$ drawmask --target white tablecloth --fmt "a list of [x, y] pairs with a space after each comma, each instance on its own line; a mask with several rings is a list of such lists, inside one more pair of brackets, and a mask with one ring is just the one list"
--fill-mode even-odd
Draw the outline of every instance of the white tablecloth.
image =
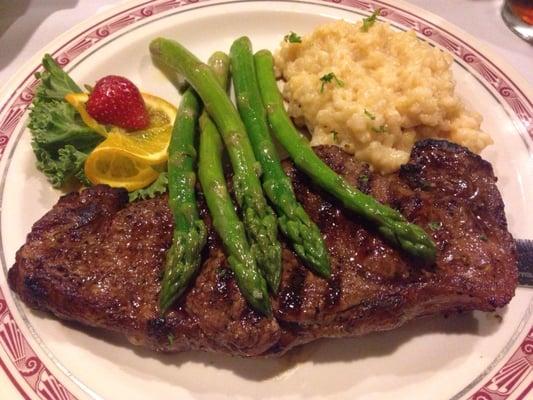
[[[57, 36], [77, 23], [115, 4], [123, 2], [123, 0], [0, 0], [0, 86], [32, 55]], [[500, 10], [503, 0], [486, 0], [482, 1], [462, 0], [410, 0], [410, 2], [426, 9], [453, 23], [486, 43], [516, 69], [533, 85], [533, 47], [513, 34], [505, 25], [500, 16]]]
[[[27, 59], [56, 37], [79, 22], [125, 0], [0, 0], [0, 87], [8, 80]], [[502, 0], [408, 0], [411, 2], [451, 22], [490, 46], [496, 54], [502, 57], [533, 85], [533, 47], [513, 34], [505, 25], [500, 16]]]

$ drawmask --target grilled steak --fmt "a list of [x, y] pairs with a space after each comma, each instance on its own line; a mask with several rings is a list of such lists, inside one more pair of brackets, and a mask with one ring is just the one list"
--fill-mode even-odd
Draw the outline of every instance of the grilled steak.
[[[437, 242], [437, 262], [430, 266], [419, 265], [403, 253], [389, 246], [372, 227], [345, 209], [334, 199], [317, 188], [288, 161], [284, 166], [293, 182], [298, 198], [322, 231], [330, 252], [333, 274], [330, 280], [319, 278], [307, 269], [287, 245], [283, 244], [283, 274], [279, 295], [273, 299], [274, 318], [264, 318], [248, 307], [235, 282], [217, 234], [211, 229], [202, 267], [193, 284], [173, 310], [165, 316], [160, 315], [157, 302], [164, 257], [171, 240], [172, 218], [165, 197], [128, 204], [125, 190], [99, 186], [63, 196], [53, 208], [34, 225], [25, 245], [19, 250], [8, 277], [11, 287], [29, 307], [50, 311], [61, 318], [124, 333], [132, 343], [161, 351], [178, 351], [193, 349], [223, 352], [243, 356], [258, 356], [283, 353], [292, 347], [322, 337], [345, 337], [392, 329], [413, 318], [434, 313], [474, 309], [488, 311], [506, 305], [513, 296], [517, 281], [517, 264], [513, 239], [507, 229], [503, 203], [490, 164], [462, 147], [444, 141], [426, 140], [414, 146], [410, 161], [398, 173], [387, 176], [372, 174], [368, 167], [336, 147], [320, 147], [315, 150], [325, 162], [363, 191], [398, 209], [411, 221], [424, 227]], [[200, 195], [202, 215], [209, 227], [209, 217]]]

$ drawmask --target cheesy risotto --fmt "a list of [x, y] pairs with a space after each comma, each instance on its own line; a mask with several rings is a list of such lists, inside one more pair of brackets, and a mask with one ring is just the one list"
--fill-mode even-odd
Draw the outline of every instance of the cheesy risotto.
[[442, 138], [464, 145], [476, 153], [492, 143], [490, 136], [480, 130], [481, 116], [465, 107], [454, 91], [455, 84], [451, 72], [452, 57], [418, 39], [414, 32], [395, 32], [388, 24], [377, 22], [365, 32], [361, 29], [362, 23], [353, 24], [342, 21], [324, 24], [297, 43], [283, 42], [275, 58], [278, 71], [286, 82], [283, 93], [288, 103], [288, 111], [298, 125], [307, 126], [312, 136], [311, 144], [315, 146], [324, 144], [337, 145], [354, 154], [356, 158], [368, 162], [375, 170], [385, 173], [395, 171], [408, 160], [412, 146], [417, 140], [425, 138]]

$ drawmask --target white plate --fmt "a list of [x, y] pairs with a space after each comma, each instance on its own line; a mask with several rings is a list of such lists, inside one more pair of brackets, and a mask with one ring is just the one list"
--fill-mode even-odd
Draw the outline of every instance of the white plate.
[[359, 20], [377, 7], [382, 8], [382, 17], [400, 29], [414, 28], [423, 40], [452, 52], [457, 60], [454, 67], [458, 91], [469, 105], [484, 114], [483, 128], [494, 136], [495, 144], [482, 154], [494, 164], [505, 203], [511, 232], [517, 237], [533, 238], [533, 218], [527, 207], [533, 202], [533, 125], [532, 91], [510, 68], [490, 55], [472, 38], [441, 19], [399, 1], [338, 0], [333, 2], [253, 2], [179, 1], [157, 0], [133, 2], [92, 18], [58, 38], [33, 58], [4, 88], [0, 96], [0, 145], [3, 152], [0, 171], [2, 271], [0, 275], [0, 366], [5, 374], [0, 374], [0, 399], [12, 394], [26, 398], [60, 399], [85, 398], [128, 399], [166, 398], [193, 399], [259, 398], [458, 399], [525, 399], [528, 395], [533, 375], [532, 290], [519, 289], [508, 307], [495, 313], [478, 313], [417, 320], [397, 330], [356, 339], [322, 341], [303, 347], [278, 360], [243, 360], [215, 354], [189, 353], [164, 356], [132, 347], [116, 336], [62, 322], [41, 313], [31, 311], [14, 297], [5, 283], [5, 275], [32, 224], [55, 203], [59, 195], [35, 169], [29, 134], [25, 126], [35, 81], [32, 75], [45, 51], [53, 54], [79, 83], [93, 83], [97, 78], [112, 73], [127, 76], [145, 90], [177, 102], [180, 96], [152, 65], [147, 48], [150, 39], [160, 35], [176, 38], [204, 59], [215, 50], [228, 49], [235, 37], [249, 35], [256, 49], [263, 47], [274, 49], [285, 33], [291, 30], [304, 34], [320, 23], [333, 19]]

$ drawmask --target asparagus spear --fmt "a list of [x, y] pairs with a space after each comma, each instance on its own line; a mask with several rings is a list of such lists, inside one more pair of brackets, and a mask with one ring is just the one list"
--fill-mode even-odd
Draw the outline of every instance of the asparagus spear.
[[[266, 282], [258, 269], [254, 258], [245, 235], [244, 227], [234, 210], [232, 202], [227, 190], [222, 168], [222, 145], [219, 132], [206, 111], [204, 110], [200, 118], [201, 130], [201, 142], [199, 174], [208, 206], [213, 219], [213, 224], [220, 236], [228, 253], [228, 261], [236, 277], [238, 286], [247, 300], [254, 308], [268, 316], [271, 312]], [[220, 86], [226, 90], [229, 82], [229, 71], [230, 61], [228, 56], [222, 52], [216, 52], [208, 59], [208, 64], [211, 68]]]
[[169, 205], [174, 217], [174, 229], [172, 243], [166, 255], [165, 268], [160, 296], [160, 308], [164, 313], [183, 292], [200, 264], [200, 253], [206, 241], [206, 229], [198, 213], [195, 192], [195, 179], [194, 167], [196, 156], [194, 145], [194, 139], [199, 111], [199, 103], [195, 93], [189, 88], [183, 96], [174, 125], [168, 151]]
[[277, 87], [273, 69], [273, 61], [272, 54], [265, 49], [255, 54], [254, 60], [261, 94], [266, 107], [268, 119], [276, 137], [290, 155], [296, 165], [306, 173], [318, 185], [341, 201], [348, 208], [356, 213], [377, 224], [378, 231], [392, 244], [402, 249], [409, 254], [431, 264], [435, 258], [435, 244], [422, 228], [409, 222], [397, 211], [380, 203], [374, 198], [359, 191], [332, 170], [314, 153], [305, 137], [296, 130], [285, 110], [282, 97]]
[[296, 252], [306, 263], [310, 267], [323, 277], [329, 277], [331, 272], [326, 248], [318, 228], [311, 220], [301, 205], [297, 201], [293, 191], [291, 182], [283, 170], [269, 132], [266, 114], [257, 82], [251, 43], [248, 37], [242, 37], [234, 41], [230, 51], [233, 80], [238, 109], [247, 131], [256, 157], [260, 163], [263, 171], [262, 179], [264, 192], [274, 206], [277, 212], [279, 225], [282, 231], [291, 241]]
[[221, 88], [226, 92], [228, 91], [229, 75], [230, 61], [229, 56], [225, 53], [221, 51], [216, 51], [218, 52], [213, 53], [208, 60], [208, 64], [215, 76]]
[[201, 132], [200, 137], [199, 160], [199, 178], [215, 229], [219, 233], [228, 254], [228, 261], [233, 271], [239, 287], [244, 296], [253, 308], [266, 315], [270, 315], [271, 311], [266, 282], [259, 271], [257, 267], [246, 237], [244, 228], [235, 211], [227, 189], [222, 168], [222, 153], [223, 147], [221, 139], [216, 127], [205, 112], [200, 119]]
[[234, 174], [233, 178], [235, 195], [242, 212], [244, 224], [251, 246], [252, 251], [271, 289], [276, 292], [279, 286], [281, 271], [281, 247], [277, 239], [277, 225], [275, 215], [267, 204], [262, 191], [259, 179], [260, 169], [256, 161], [243, 124], [236, 109], [223, 89], [219, 85], [213, 72], [210, 68], [177, 42], [162, 38], [157, 38], [151, 42], [150, 47], [151, 54], [158, 62], [176, 70], [183, 75], [202, 99], [206, 109], [213, 119], [221, 134], [229, 154]]

